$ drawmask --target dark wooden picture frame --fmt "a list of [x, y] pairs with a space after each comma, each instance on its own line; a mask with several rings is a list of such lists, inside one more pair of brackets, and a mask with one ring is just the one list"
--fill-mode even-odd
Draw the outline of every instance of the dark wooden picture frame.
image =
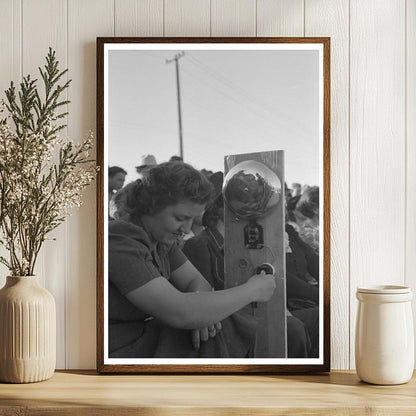
[[[326, 372], [330, 371], [330, 38], [97, 38], [97, 162], [100, 167], [97, 184], [97, 370], [101, 373], [161, 373], [168, 374], [186, 373], [195, 374], [221, 373], [225, 374], [238, 373], [267, 373]], [[320, 200], [324, 204], [320, 208], [322, 221], [320, 225], [321, 243], [319, 250], [321, 268], [319, 281], [321, 293], [319, 302], [321, 333], [319, 362], [312, 360], [308, 363], [301, 360], [297, 361], [284, 358], [285, 362], [277, 364], [267, 360], [260, 362], [247, 357], [243, 363], [205, 363], [203, 358], [197, 363], [175, 363], [161, 361], [148, 363], [143, 359], [126, 363], [121, 362], [113, 363], [106, 354], [106, 323], [108, 319], [106, 312], [105, 288], [108, 280], [105, 249], [106, 227], [109, 223], [105, 206], [108, 197], [106, 189], [108, 185], [106, 180], [108, 157], [106, 150], [108, 109], [106, 107], [108, 74], [106, 50], [120, 44], [127, 45], [176, 45], [173, 50], [180, 51], [185, 44], [212, 45], [213, 50], [221, 45], [268, 45], [285, 44], [290, 49], [291, 45], [302, 50], [302, 46], [316, 46], [320, 56], [320, 96], [319, 100], [320, 128], [320, 167], [319, 172], [321, 188]]]

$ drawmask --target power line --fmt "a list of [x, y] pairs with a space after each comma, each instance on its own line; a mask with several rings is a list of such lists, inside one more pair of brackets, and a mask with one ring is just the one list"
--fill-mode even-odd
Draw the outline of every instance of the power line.
[[[262, 113], [255, 109], [249, 106], [244, 102], [240, 100], [234, 96], [227, 93], [213, 86], [204, 80], [196, 76], [191, 71], [187, 70], [182, 67], [182, 72], [187, 75], [194, 79], [198, 82], [204, 85], [210, 91], [214, 91], [228, 99], [234, 102], [242, 107], [252, 115], [256, 116], [267, 122], [272, 124], [275, 130], [273, 130], [273, 137], [281, 128], [281, 126], [277, 125], [271, 120]], [[256, 126], [256, 130], [263, 130], [263, 134], [269, 136], [271, 131], [269, 131], [264, 123]], [[302, 142], [306, 140], [301, 137], [300, 136], [296, 146], [302, 146]], [[240, 117], [239, 123], [246, 123], [246, 118], [244, 117]], [[226, 120], [222, 117], [224, 121], [228, 124], [232, 121]], [[199, 106], [201, 106], [202, 100], [199, 100]], [[187, 93], [186, 96], [189, 100], [189, 96]], [[208, 110], [212, 110], [212, 108], [207, 108]]]
[[277, 114], [276, 109], [268, 105], [261, 101], [255, 96], [244, 89], [227, 78], [217, 70], [204, 63], [198, 59], [194, 56], [188, 53], [187, 55], [188, 61], [198, 67], [204, 71], [217, 81], [249, 100], [250, 104], [255, 103], [264, 111], [270, 116], [275, 119], [277, 117], [279, 118], [279, 122], [285, 124], [289, 124], [293, 128], [294, 124], [295, 125], [305, 132], [307, 132], [307, 128], [298, 121], [300, 120], [295, 120], [288, 114]]

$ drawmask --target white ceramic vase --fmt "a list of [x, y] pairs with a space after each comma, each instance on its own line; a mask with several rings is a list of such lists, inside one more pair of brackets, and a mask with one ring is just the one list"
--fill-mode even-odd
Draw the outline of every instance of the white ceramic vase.
[[20, 277], [8, 276], [5, 285], [0, 291], [0, 381], [12, 383], [25, 383], [36, 382], [48, 379], [53, 375], [56, 364], [56, 314], [54, 298], [48, 291], [40, 286], [36, 276], [24, 276]]
[[367, 288], [358, 288], [356, 295], [359, 301], [356, 328], [355, 351], [355, 361], [357, 374], [362, 381], [374, 384], [389, 385], [406, 383], [411, 379], [414, 367], [414, 337], [413, 320], [411, 307], [412, 293], [410, 288], [402, 286], [376, 286]]

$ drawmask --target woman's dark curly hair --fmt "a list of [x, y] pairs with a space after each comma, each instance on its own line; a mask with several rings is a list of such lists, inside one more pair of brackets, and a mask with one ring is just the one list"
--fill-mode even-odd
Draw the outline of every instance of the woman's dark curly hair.
[[285, 212], [286, 216], [286, 222], [296, 222], [296, 218], [294, 214], [295, 209], [298, 202], [300, 198], [300, 194], [296, 196], [287, 198], [286, 203], [286, 208]]
[[312, 218], [318, 214], [319, 210], [319, 187], [313, 186], [306, 190], [301, 196], [297, 203], [296, 208], [300, 212], [307, 218]]
[[202, 223], [204, 227], [211, 228], [215, 228], [220, 220], [224, 221], [224, 201], [221, 193], [213, 202], [213, 203], [208, 206], [202, 218]]
[[215, 228], [220, 220], [224, 221], [224, 201], [222, 193], [223, 179], [223, 172], [219, 171], [207, 175], [209, 180], [212, 184], [214, 188], [213, 199], [206, 209], [203, 215], [202, 219], [202, 223], [204, 227], [211, 228]]
[[213, 190], [213, 186], [205, 176], [190, 165], [182, 162], [175, 161], [173, 162], [168, 162], [157, 165], [148, 170], [142, 179], [135, 181], [133, 186], [126, 191], [123, 200], [125, 204], [125, 211], [129, 213], [133, 220], [138, 220], [141, 216], [145, 215], [158, 213], [170, 205], [174, 205], [186, 200], [203, 205], [209, 203]]

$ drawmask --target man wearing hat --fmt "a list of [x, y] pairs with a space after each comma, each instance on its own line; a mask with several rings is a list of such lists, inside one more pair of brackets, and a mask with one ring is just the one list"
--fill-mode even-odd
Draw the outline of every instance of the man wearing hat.
[[153, 166], [157, 165], [157, 162], [155, 156], [151, 154], [146, 154], [141, 157], [141, 164], [135, 167], [137, 172], [138, 173], [140, 178], [143, 176], [144, 171], [148, 169]]

